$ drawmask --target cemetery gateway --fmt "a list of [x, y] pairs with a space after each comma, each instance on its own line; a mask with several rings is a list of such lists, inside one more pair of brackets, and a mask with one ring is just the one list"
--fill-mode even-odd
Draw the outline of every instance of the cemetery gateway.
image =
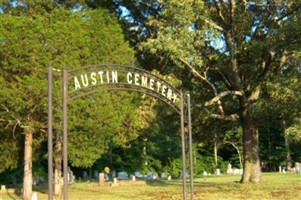
[[122, 72], [119, 72], [115, 70], [113, 71], [102, 71], [92, 72], [78, 75], [80, 76], [74, 76], [74, 89], [77, 90], [91, 86], [108, 84], [117, 84], [121, 82], [123, 83], [132, 84], [146, 88], [147, 88], [161, 94], [169, 100], [174, 102], [175, 104], [178, 100], [179, 102], [178, 97], [176, 92], [169, 86], [159, 81], [145, 75], [137, 73], [127, 72], [126, 74], [122, 74]]
[[[185, 98], [182, 92], [178, 90], [159, 76], [142, 69], [131, 66], [116, 64], [104, 64], [102, 65], [95, 65], [85, 66], [73, 69], [64, 69], [63, 72], [63, 163], [64, 185], [64, 200], [68, 200], [68, 154], [67, 143], [68, 121], [67, 116], [68, 102], [72, 100], [96, 93], [121, 90], [122, 91], [131, 91], [143, 93], [154, 97], [164, 102], [172, 108], [179, 114], [182, 149], [182, 173], [186, 174], [185, 120], [187, 122], [187, 126], [189, 144], [190, 180], [190, 185], [191, 199], [193, 199], [193, 178], [192, 145], [190, 107], [190, 97], [187, 93], [186, 98], [187, 102], [183, 103]], [[53, 162], [52, 155], [53, 151], [52, 130], [52, 114], [53, 110], [52, 105], [53, 68], [49, 66], [48, 71], [48, 188], [49, 200], [52, 200], [53, 196]], [[186, 176], [183, 176], [183, 199], [187, 198]]]

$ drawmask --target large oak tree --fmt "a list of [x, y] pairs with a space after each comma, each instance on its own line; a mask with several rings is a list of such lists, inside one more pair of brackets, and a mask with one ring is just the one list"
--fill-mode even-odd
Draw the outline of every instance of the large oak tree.
[[[275, 106], [272, 93], [287, 85], [276, 87], [270, 87], [273, 83], [285, 80], [292, 85], [299, 75], [298, 68], [300, 64], [297, 56], [300, 51], [298, 44], [300, 40], [300, 1], [253, 1], [215, 0], [211, 1], [193, 0], [185, 1], [159, 1], [148, 3], [143, 2], [130, 5], [123, 1], [123, 5], [128, 5], [128, 16], [124, 17], [133, 27], [130, 32], [140, 31], [141, 38], [137, 41], [142, 60], [152, 55], [158, 62], [167, 59], [170, 67], [162, 66], [162, 70], [172, 72], [184, 80], [185, 85], [201, 93], [194, 96], [199, 97], [199, 104], [203, 104], [211, 117], [227, 120], [235, 120], [239, 121], [243, 131], [243, 166], [244, 172], [241, 179], [241, 183], [252, 182], [260, 182], [261, 175], [258, 143], [259, 131], [259, 125], [267, 119], [269, 107]], [[136, 11], [138, 6], [149, 7], [149, 12], [144, 12], [136, 15], [130, 11]], [[298, 109], [294, 101], [290, 102], [291, 109]], [[186, 74], [189, 68], [191, 73]], [[154, 8], [158, 12], [153, 12]]]

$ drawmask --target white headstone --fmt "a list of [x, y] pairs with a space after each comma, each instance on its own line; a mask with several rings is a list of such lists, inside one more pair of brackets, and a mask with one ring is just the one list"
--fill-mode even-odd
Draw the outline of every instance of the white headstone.
[[206, 171], [204, 171], [203, 174], [205, 176], [207, 176], [208, 175]]
[[33, 192], [32, 196], [32, 200], [38, 200], [38, 197], [37, 192]]
[[295, 170], [297, 174], [301, 174], [301, 163], [296, 162], [295, 165]]
[[136, 176], [132, 176], [132, 181], [136, 181]]
[[233, 171], [232, 166], [229, 162], [227, 169], [227, 174], [233, 174]]
[[100, 185], [105, 183], [105, 177], [104, 173], [99, 173], [99, 177], [98, 175], [99, 179], [99, 183]]
[[220, 169], [216, 169], [216, 175], [220, 175]]
[[172, 177], [170, 173], [169, 175], [168, 173], [167, 180], [172, 180]]
[[113, 179], [113, 184], [112, 182], [111, 186], [119, 186], [118, 178], [116, 177], [114, 178]]
[[234, 175], [236, 175], [240, 174], [240, 170], [238, 169], [234, 169], [233, 172]]
[[2, 192], [6, 191], [6, 186], [5, 185], [1, 185], [1, 190]]

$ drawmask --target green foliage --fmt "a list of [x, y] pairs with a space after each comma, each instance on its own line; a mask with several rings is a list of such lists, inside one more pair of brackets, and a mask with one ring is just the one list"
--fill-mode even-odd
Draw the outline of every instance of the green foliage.
[[301, 142], [301, 118], [297, 119], [296, 119], [294, 124], [287, 129], [286, 130], [285, 134], [294, 141], [299, 142]]
[[[47, 114], [47, 82], [46, 75], [49, 64], [58, 70], [64, 67], [70, 69], [89, 64], [96, 64], [105, 62], [126, 64], [132, 61], [134, 53], [123, 37], [121, 29], [114, 14], [102, 9], [79, 11], [68, 11], [60, 8], [41, 15], [35, 13], [35, 17], [15, 16], [2, 13], [0, 27], [1, 35], [0, 40], [1, 92], [0, 96], [1, 114], [1, 124], [9, 130], [16, 130], [16, 135], [28, 129], [34, 129], [36, 144], [40, 144], [45, 138]], [[137, 100], [133, 95], [125, 94], [116, 94], [109, 97], [98, 95], [92, 100], [72, 102], [70, 106], [70, 119], [77, 119], [70, 124], [71, 131], [75, 127], [74, 123], [78, 122], [79, 130], [77, 134], [81, 133], [82, 137], [70, 134], [70, 158], [76, 165], [89, 166], [107, 150], [107, 141], [110, 137], [118, 145], [125, 145], [137, 136], [136, 131], [138, 124], [135, 120], [135, 107]], [[61, 132], [61, 80], [57, 71], [54, 71], [54, 103], [55, 131]], [[107, 113], [113, 113], [110, 120], [104, 120]], [[17, 165], [7, 161], [5, 168]], [[82, 147], [79, 153], [77, 145], [82, 143]], [[111, 124], [106, 130], [101, 128]], [[83, 162], [79, 160], [84, 158], [88, 159]], [[113, 104], [106, 106], [110, 100]], [[87, 117], [85, 120], [79, 116]], [[72, 111], [74, 106], [78, 107]], [[118, 109], [114, 107], [114, 102]], [[86, 108], [91, 105], [91, 109]], [[83, 147], [93, 147], [92, 149]]]
[[[246, 130], [257, 131], [257, 127], [269, 123], [269, 119], [276, 118], [286, 121], [289, 128], [294, 118], [300, 118], [300, 70], [300, 49], [297, 45], [300, 41], [300, 13], [300, 7], [293, 1], [269, 3], [234, 1], [200, 1], [158, 1], [155, 15], [151, 12], [142, 16], [132, 14], [133, 19], [144, 20], [139, 27], [146, 28], [145, 38], [137, 42], [138, 49], [145, 59], [150, 59], [151, 55], [168, 66], [159, 69], [163, 72], [173, 73], [182, 80], [183, 86], [189, 88], [196, 98], [193, 110], [195, 123], [214, 126], [215, 120], [201, 119], [205, 113], [211, 117], [228, 120], [238, 119], [244, 135], [253, 134]], [[210, 143], [213, 137], [202, 137], [202, 128], [197, 127], [197, 137], [203, 139], [201, 143]], [[133, 9], [143, 5], [138, 2], [136, 6], [126, 5]], [[147, 4], [149, 10], [154, 10], [153, 4]], [[204, 104], [208, 112], [203, 112]], [[251, 119], [250, 123], [245, 123], [247, 119]], [[258, 142], [254, 137], [254, 144]], [[250, 152], [243, 155], [251, 155]]]
[[0, 149], [0, 173], [1, 173], [7, 169], [11, 169], [16, 168], [20, 161], [19, 156], [22, 151], [21, 147], [22, 147], [21, 141], [19, 137], [16, 133], [12, 133], [12, 130], [7, 129], [9, 130], [4, 131], [0, 131], [0, 138], [1, 142]]
[[109, 93], [104, 93], [75, 101], [70, 104], [69, 111], [69, 134], [68, 139], [70, 143], [69, 146], [70, 150], [69, 155], [72, 165], [75, 166], [89, 167], [108, 150], [110, 145], [118, 147], [128, 146], [131, 141], [138, 137], [138, 132], [139, 128], [138, 119], [137, 100], [134, 95], [123, 92], [113, 94]]
[[221, 173], [225, 173], [227, 168], [227, 165], [231, 162], [228, 160], [224, 160], [223, 157], [219, 156], [218, 157], [218, 165], [216, 166], [213, 154], [213, 147], [212, 150], [207, 146], [205, 147], [197, 146], [195, 145], [193, 148], [194, 163], [194, 167], [193, 165], [195, 175], [202, 175], [205, 171], [208, 173], [214, 174], [215, 173], [217, 168], [221, 170]]

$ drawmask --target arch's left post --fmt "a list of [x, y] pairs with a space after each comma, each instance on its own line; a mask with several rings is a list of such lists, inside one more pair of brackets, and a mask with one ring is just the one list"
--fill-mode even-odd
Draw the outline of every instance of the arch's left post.
[[64, 200], [68, 200], [68, 168], [67, 143], [67, 86], [67, 71], [65, 68], [63, 71], [63, 165], [64, 183]]
[[52, 123], [52, 115], [53, 111], [52, 102], [52, 81], [53, 83], [52, 76], [52, 68], [50, 65], [48, 68], [48, 200], [52, 200], [53, 196], [53, 155], [52, 157], [53, 149], [53, 142]]

